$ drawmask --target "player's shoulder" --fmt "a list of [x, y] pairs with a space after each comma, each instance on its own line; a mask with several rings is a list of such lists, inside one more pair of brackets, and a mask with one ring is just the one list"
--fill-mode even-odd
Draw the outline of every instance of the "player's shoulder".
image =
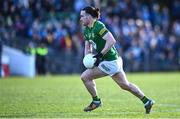
[[98, 20], [95, 22], [95, 27], [98, 26], [100, 26], [105, 27], [104, 23]]

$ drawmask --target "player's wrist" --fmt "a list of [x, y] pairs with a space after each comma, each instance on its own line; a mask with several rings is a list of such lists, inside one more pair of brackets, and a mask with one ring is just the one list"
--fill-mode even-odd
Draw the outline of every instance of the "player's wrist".
[[103, 56], [103, 52], [102, 54], [101, 52], [97, 54], [99, 58], [102, 58]]

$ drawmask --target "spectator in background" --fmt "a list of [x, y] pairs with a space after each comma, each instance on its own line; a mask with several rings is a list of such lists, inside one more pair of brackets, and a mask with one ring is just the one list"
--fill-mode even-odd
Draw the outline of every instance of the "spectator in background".
[[36, 53], [36, 48], [33, 42], [30, 42], [25, 50], [26, 53], [30, 55], [34, 55], [35, 57]]
[[73, 63], [73, 71], [74, 73], [78, 71], [80, 74], [81, 70], [81, 67], [78, 66], [82, 66], [82, 61], [81, 63], [83, 56], [83, 44], [82, 46], [83, 42], [83, 41], [77, 36], [81, 34], [73, 34], [72, 39], [72, 46], [73, 44], [72, 48], [73, 46], [74, 60], [72, 61]]
[[0, 38], [0, 79], [2, 76], [2, 48], [3, 44], [2, 46], [2, 40]]

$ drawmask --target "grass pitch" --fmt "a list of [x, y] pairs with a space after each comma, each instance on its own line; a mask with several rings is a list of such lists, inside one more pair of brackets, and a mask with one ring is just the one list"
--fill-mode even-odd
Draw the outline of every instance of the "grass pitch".
[[84, 107], [88, 105], [91, 101], [91, 97], [86, 90], [81, 80], [79, 75], [67, 75], [36, 77], [35, 79], [31, 79], [19, 77], [11, 77], [0, 80], [0, 118], [8, 117], [35, 118], [45, 118], [43, 117], [52, 118], [50, 117], [59, 118], [180, 118], [180, 75], [177, 71], [177, 73], [147, 73], [127, 74], [128, 79], [132, 82], [139, 86], [147, 96], [153, 98], [157, 103], [154, 105], [152, 113], [148, 115], [144, 114], [145, 111], [142, 102], [137, 99], [136, 97], [129, 93], [120, 89], [110, 77], [101, 78], [96, 80], [99, 95], [102, 99], [103, 103], [102, 107], [94, 111], [86, 113], [82, 111]]

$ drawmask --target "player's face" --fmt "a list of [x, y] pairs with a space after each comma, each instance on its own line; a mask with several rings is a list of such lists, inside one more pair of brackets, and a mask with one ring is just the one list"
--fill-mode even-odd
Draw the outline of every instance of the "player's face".
[[85, 11], [81, 11], [80, 16], [80, 23], [81, 21], [82, 25], [87, 26], [88, 26], [88, 25], [90, 22], [89, 16], [86, 12], [85, 14]]

